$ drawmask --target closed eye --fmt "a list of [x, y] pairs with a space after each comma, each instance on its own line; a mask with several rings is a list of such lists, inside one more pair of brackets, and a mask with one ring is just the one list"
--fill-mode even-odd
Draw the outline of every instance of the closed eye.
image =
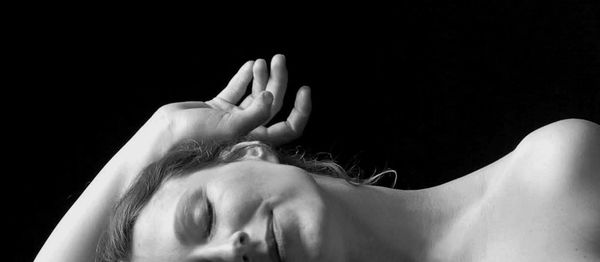
[[176, 237], [184, 244], [199, 243], [207, 241], [213, 235], [216, 222], [216, 219], [214, 207], [204, 193], [202, 189], [196, 189], [194, 192], [186, 194], [179, 202], [176, 209], [175, 230]]
[[207, 223], [208, 225], [206, 235], [208, 240], [212, 239], [213, 235], [214, 235], [216, 222], [216, 217], [214, 209], [212, 202], [207, 199], [209, 198], [206, 198], [207, 213], [206, 215], [208, 216]]

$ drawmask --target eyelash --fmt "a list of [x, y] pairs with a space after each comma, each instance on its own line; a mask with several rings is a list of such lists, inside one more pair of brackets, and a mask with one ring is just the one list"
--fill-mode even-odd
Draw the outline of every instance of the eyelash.
[[207, 230], [207, 239], [211, 239], [214, 232], [215, 221], [216, 221], [215, 217], [216, 217], [212, 203], [207, 199], [206, 201], [207, 205], [208, 220], [209, 220], [208, 224], [209, 226]]

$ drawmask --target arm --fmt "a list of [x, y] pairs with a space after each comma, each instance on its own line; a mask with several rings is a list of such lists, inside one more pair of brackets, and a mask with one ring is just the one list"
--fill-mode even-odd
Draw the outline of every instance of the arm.
[[[48, 238], [35, 259], [36, 262], [55, 261], [68, 262], [93, 261], [98, 241], [112, 214], [113, 206], [127, 189], [138, 173], [147, 165], [163, 156], [168, 150], [179, 143], [192, 139], [197, 141], [210, 140], [224, 140], [243, 135], [249, 134], [257, 139], [269, 142], [275, 145], [286, 143], [300, 135], [307, 121], [310, 110], [310, 96], [308, 87], [301, 88], [297, 93], [295, 107], [287, 120], [272, 125], [268, 127], [264, 126], [281, 108], [287, 83], [287, 73], [284, 56], [275, 56], [271, 63], [271, 75], [267, 73], [265, 60], [245, 63], [222, 92], [210, 101], [174, 103], [161, 107], [111, 160], [103, 168], [64, 216]], [[246, 97], [239, 106], [236, 105], [245, 93], [247, 86], [253, 78], [252, 94]]]
[[113, 205], [119, 198], [124, 190], [124, 185], [127, 184], [128, 177], [135, 172], [122, 163], [124, 159], [118, 154], [110, 160], [93, 180], [60, 221], [51, 234], [38, 254], [34, 261], [93, 261], [95, 247], [99, 238], [108, 222]]

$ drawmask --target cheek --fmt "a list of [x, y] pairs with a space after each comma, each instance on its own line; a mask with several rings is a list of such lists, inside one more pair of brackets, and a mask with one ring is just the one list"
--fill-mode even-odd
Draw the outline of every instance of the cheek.
[[207, 183], [207, 194], [214, 203], [215, 208], [220, 216], [222, 225], [234, 227], [242, 225], [249, 222], [260, 210], [266, 210], [260, 206], [263, 206], [268, 208], [282, 205], [289, 206], [297, 206], [306, 209], [311, 209], [314, 198], [318, 198], [316, 191], [316, 185], [313, 179], [305, 174], [292, 169], [279, 168], [266, 171], [260, 170], [253, 170], [253, 172], [228, 172], [221, 173], [218, 177]]
[[232, 223], [241, 223], [248, 219], [258, 210], [261, 205], [268, 203], [272, 204], [282, 201], [288, 201], [297, 197], [298, 193], [303, 191], [302, 189], [306, 183], [302, 177], [284, 174], [286, 175], [271, 174], [267, 175], [258, 174], [254, 175], [224, 175], [215, 180], [207, 184], [207, 194], [218, 210], [226, 215], [228, 220]]

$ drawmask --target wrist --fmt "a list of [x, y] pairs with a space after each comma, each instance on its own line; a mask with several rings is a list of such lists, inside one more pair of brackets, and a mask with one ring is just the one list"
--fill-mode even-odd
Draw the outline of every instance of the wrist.
[[168, 152], [171, 147], [171, 136], [167, 124], [163, 121], [159, 121], [153, 116], [150, 120], [143, 125], [136, 133], [109, 161], [105, 166], [102, 171], [110, 176], [118, 176], [123, 192], [127, 189], [132, 181], [142, 172], [145, 167], [163, 157]]

